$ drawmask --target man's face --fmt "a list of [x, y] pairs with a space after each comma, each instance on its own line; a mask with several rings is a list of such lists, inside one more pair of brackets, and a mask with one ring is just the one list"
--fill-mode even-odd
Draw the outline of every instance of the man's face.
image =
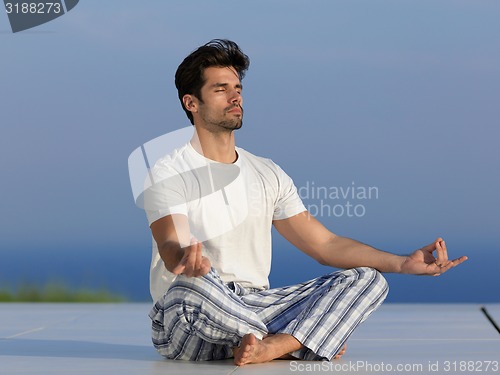
[[215, 131], [230, 131], [241, 128], [243, 116], [242, 99], [242, 86], [237, 72], [231, 67], [209, 67], [204, 70], [205, 83], [201, 90], [201, 100], [197, 100], [197, 112], [193, 113], [195, 124], [206, 126], [208, 130]]

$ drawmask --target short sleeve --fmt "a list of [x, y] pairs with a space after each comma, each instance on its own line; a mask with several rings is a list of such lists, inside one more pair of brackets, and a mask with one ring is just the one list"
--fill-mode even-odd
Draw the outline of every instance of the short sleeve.
[[151, 171], [151, 178], [153, 182], [149, 188], [145, 190], [144, 197], [144, 208], [150, 226], [155, 221], [163, 217], [174, 214], [180, 214], [187, 215], [188, 208], [187, 207], [185, 182], [179, 173], [173, 169], [162, 167], [164, 168], [153, 168]]
[[279, 183], [278, 194], [273, 216], [273, 220], [280, 220], [289, 218], [307, 210], [306, 209], [297, 191], [297, 189], [292, 180], [280, 167], [276, 165], [277, 169], [278, 185]]

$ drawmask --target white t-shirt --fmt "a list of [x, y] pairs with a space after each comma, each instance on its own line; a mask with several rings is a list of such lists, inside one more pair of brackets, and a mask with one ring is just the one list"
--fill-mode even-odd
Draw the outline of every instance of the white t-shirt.
[[[236, 282], [245, 287], [264, 289], [269, 287], [268, 277], [271, 265], [271, 233], [272, 221], [289, 218], [306, 210], [290, 177], [278, 166], [270, 160], [256, 156], [240, 148], [236, 148], [238, 159], [234, 164], [219, 163], [206, 158], [195, 150], [189, 142], [187, 144], [157, 161], [150, 174], [150, 178], [155, 182], [145, 195], [145, 208], [149, 224], [163, 217], [173, 214], [182, 214], [187, 216], [191, 235], [203, 243], [203, 253], [218, 272], [224, 282]], [[167, 270], [159, 254], [156, 242], [153, 240], [152, 260], [150, 272], [150, 291], [154, 301], [158, 300], [167, 290], [176, 276]]]

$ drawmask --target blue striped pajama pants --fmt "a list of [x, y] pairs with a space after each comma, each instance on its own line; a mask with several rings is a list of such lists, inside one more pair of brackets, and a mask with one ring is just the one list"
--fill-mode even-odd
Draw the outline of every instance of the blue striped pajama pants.
[[303, 344], [304, 348], [290, 354], [297, 358], [308, 360], [331, 360], [343, 346], [355, 328], [369, 316], [384, 300], [388, 291], [387, 282], [378, 271], [366, 266], [332, 273], [297, 285], [265, 290], [248, 289], [234, 283], [224, 283], [213, 268], [208, 274], [202, 277], [190, 278], [181, 275], [176, 278], [165, 295], [156, 302], [149, 315], [152, 321], [152, 342], [160, 354], [170, 359], [194, 360], [199, 361], [223, 359], [233, 357], [232, 348], [239, 345], [243, 336], [249, 333], [255, 334], [260, 339], [267, 334], [290, 334]]

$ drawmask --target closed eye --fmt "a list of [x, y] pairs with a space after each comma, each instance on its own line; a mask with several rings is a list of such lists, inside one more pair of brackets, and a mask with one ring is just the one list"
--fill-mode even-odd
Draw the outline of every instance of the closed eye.
[[[214, 87], [214, 92], [223, 92], [227, 90], [228, 83], [217, 83], [213, 85]], [[241, 84], [237, 84], [235, 87], [236, 91], [241, 95], [242, 91], [243, 88]]]

